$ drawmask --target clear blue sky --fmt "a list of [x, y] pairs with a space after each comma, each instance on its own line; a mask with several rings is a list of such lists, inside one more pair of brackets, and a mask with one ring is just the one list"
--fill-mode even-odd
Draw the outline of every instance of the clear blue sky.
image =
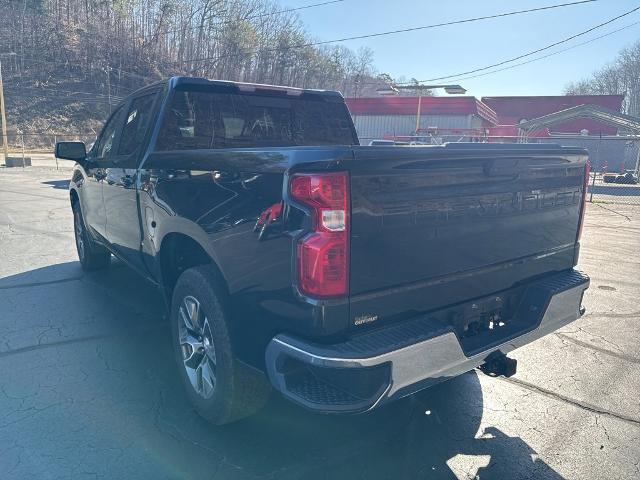
[[[420, 80], [458, 73], [498, 62], [547, 45], [587, 29], [640, 5], [640, 1], [616, 0], [600, 0], [593, 3], [439, 28], [368, 39], [344, 42], [345, 46], [355, 49], [361, 46], [369, 46], [373, 51], [376, 70], [395, 76], [415, 77]], [[310, 35], [319, 40], [326, 40], [424, 25], [562, 3], [571, 0], [460, 0], [456, 1], [378, 0], [347, 0], [334, 4], [298, 11]], [[468, 89], [468, 94], [477, 96], [504, 95], [560, 95], [567, 83], [585, 76], [612, 61], [619, 51], [640, 38], [640, 24], [584, 46], [573, 49], [555, 56], [502, 72], [473, 79], [455, 81]], [[640, 22], [640, 10], [595, 31], [540, 55], [571, 46], [635, 22]], [[281, 5], [286, 8], [319, 3], [321, 0], [282, 0]]]

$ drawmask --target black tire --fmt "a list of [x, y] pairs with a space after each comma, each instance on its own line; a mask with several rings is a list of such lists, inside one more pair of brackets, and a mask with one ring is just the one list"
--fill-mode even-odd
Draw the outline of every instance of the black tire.
[[88, 233], [83, 217], [82, 212], [77, 202], [72, 205], [72, 209], [74, 216], [74, 230], [76, 247], [80, 263], [83, 270], [88, 271], [94, 271], [108, 267], [110, 263], [111, 255], [109, 251], [102, 246], [95, 243]]
[[[220, 425], [230, 423], [251, 415], [261, 409], [269, 398], [271, 388], [264, 374], [250, 368], [236, 360], [230, 336], [229, 319], [219, 276], [212, 265], [192, 267], [181, 274], [173, 291], [171, 306], [171, 317], [172, 337], [177, 365], [188, 396], [198, 413], [213, 424]], [[191, 314], [192, 307], [198, 310]]]

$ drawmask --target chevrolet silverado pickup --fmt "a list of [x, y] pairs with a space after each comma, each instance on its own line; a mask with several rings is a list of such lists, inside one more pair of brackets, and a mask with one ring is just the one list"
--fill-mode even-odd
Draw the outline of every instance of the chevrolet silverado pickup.
[[579, 318], [583, 313], [582, 298], [590, 279], [577, 269], [588, 169], [586, 150], [546, 144], [450, 144], [434, 146], [360, 146], [349, 112], [339, 92], [178, 77], [137, 90], [114, 110], [89, 152], [81, 142], [61, 142], [56, 145], [56, 157], [77, 161], [69, 186], [77, 249], [82, 269], [93, 270], [108, 267], [112, 255], [158, 287], [165, 299], [170, 318], [175, 357], [187, 394], [199, 413], [217, 425], [257, 412], [273, 389], [299, 405], [321, 413], [364, 412], [478, 367], [490, 375], [513, 375], [515, 364], [506, 354]]

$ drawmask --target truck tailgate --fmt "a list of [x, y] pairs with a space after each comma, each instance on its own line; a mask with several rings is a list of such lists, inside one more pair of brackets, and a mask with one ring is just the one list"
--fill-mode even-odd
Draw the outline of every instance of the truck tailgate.
[[515, 287], [529, 280], [574, 267], [578, 247], [576, 240], [581, 208], [587, 153], [582, 149], [545, 145], [450, 144], [431, 147], [354, 147], [354, 158], [348, 167], [351, 179], [350, 317], [353, 324], [373, 323], [380, 324], [481, 297]]

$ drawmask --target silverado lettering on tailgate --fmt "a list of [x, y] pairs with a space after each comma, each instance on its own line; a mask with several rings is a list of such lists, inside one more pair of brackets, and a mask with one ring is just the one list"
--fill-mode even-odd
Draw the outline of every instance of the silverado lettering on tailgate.
[[409, 224], [432, 223], [439, 223], [467, 219], [525, 214], [540, 210], [563, 208], [573, 205], [579, 205], [581, 200], [581, 187], [572, 187], [563, 189], [547, 190], [543, 192], [539, 190], [530, 190], [492, 194], [488, 194], [422, 201], [413, 203], [387, 205], [383, 207], [383, 226], [396, 226]]

